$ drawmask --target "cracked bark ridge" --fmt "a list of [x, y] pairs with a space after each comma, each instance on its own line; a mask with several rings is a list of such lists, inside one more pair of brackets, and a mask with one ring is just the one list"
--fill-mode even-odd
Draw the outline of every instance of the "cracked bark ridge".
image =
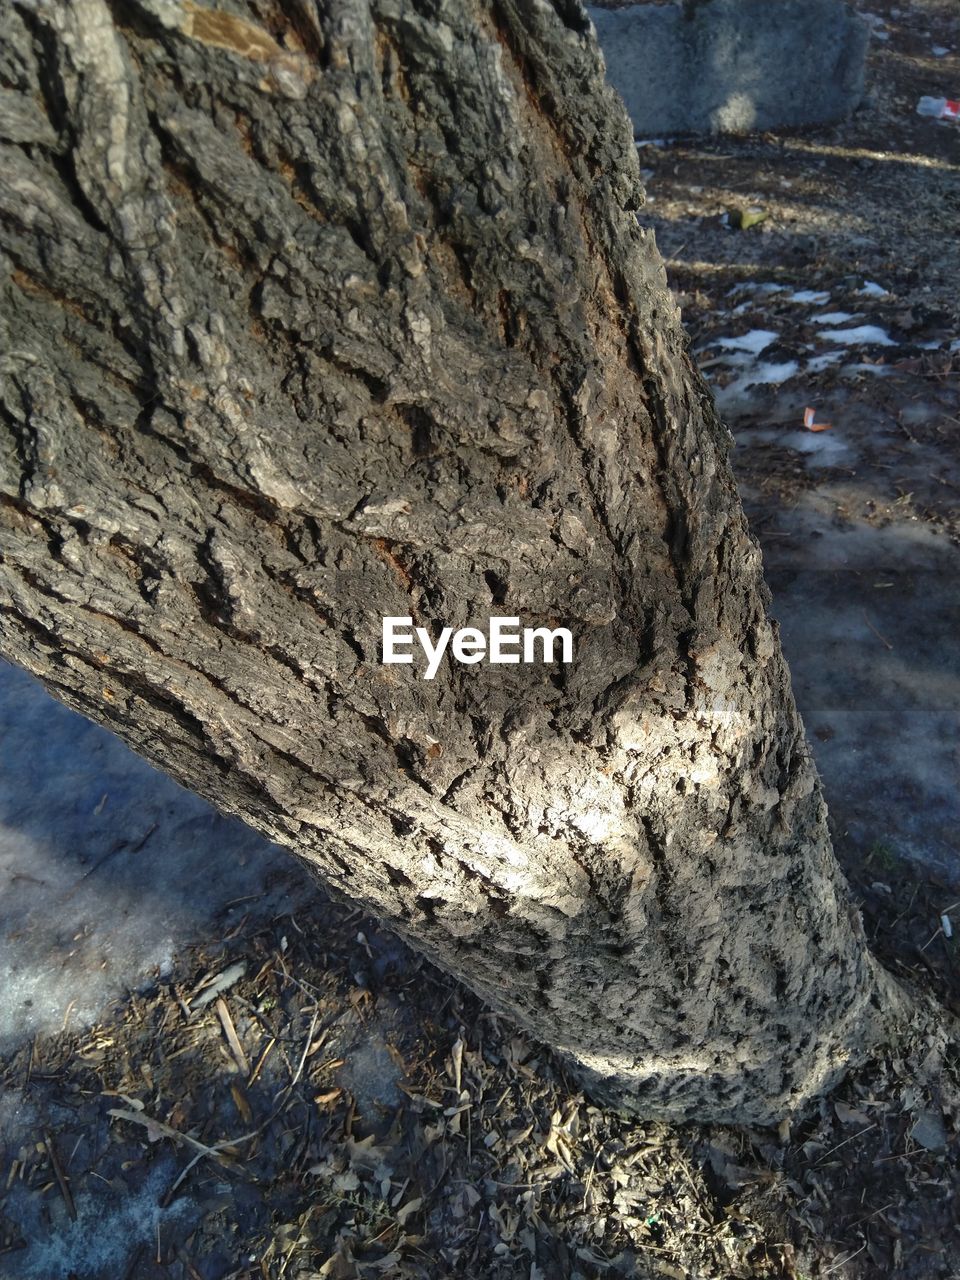
[[[823, 804], [727, 459], [729, 438], [690, 359], [653, 239], [636, 221], [642, 193], [628, 119], [608, 88], [584, 11], [569, 0], [349, 0], [231, 3], [220, 11], [171, 0], [3, 0], [0, 104], [3, 375], [0, 397], [1, 651], [174, 777], [305, 858], [335, 892], [359, 903], [536, 1035], [570, 1055], [595, 1094], [652, 1116], [773, 1123], [827, 1085], [870, 1044], [894, 991], [871, 959], [829, 847]], [[482, 622], [493, 613], [573, 630], [577, 655], [572, 666], [443, 666], [434, 682], [378, 661], [382, 615], [409, 615], [428, 629]]]

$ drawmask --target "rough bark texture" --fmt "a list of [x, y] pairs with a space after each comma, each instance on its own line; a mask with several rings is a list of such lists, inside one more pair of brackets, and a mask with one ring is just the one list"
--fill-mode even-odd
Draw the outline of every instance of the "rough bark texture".
[[[726, 459], [729, 439], [689, 358], [655, 245], [635, 217], [642, 197], [627, 116], [602, 82], [599, 55], [581, 8], [567, 0], [291, 0], [209, 8], [161, 0], [8, 1], [1, 6], [3, 383], [0, 398], [0, 647], [72, 706], [103, 723], [176, 778], [308, 859], [334, 890], [362, 904], [538, 1036], [574, 1056], [596, 1092], [654, 1116], [773, 1122], [827, 1084], [869, 1041], [885, 990], [831, 855], [819, 788], [765, 601], [759, 552], [746, 528]], [[570, 666], [463, 666], [445, 661], [436, 680], [378, 661], [382, 615], [408, 615], [430, 629], [508, 614], [573, 630], [577, 656]]]

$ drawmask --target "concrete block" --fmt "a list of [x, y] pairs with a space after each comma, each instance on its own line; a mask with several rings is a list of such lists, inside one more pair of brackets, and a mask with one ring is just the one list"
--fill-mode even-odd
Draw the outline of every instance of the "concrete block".
[[857, 106], [863, 96], [865, 57], [869, 36], [869, 26], [841, 0], [689, 0], [685, 3], [658, 4], [642, 3], [619, 8], [591, 7], [587, 10], [595, 26], [607, 65], [609, 81], [623, 97], [639, 138], [694, 133], [739, 133], [783, 127], [813, 126], [841, 120]]

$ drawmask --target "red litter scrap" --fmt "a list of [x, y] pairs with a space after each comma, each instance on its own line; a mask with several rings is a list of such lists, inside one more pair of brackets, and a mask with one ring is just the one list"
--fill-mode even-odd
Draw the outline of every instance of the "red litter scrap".
[[937, 98], [925, 95], [919, 101], [917, 108], [918, 114], [931, 118], [956, 121], [960, 120], [960, 100], [952, 100], [944, 98]]
[[804, 413], [804, 426], [809, 430], [813, 432], [820, 432], [832, 429], [832, 423], [818, 423], [815, 421], [816, 417], [816, 410], [807, 406]]

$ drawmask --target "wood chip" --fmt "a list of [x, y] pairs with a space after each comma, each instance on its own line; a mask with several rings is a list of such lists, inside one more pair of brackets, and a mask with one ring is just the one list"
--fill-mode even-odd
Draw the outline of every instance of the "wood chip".
[[216, 1003], [216, 1008], [226, 1037], [241, 1074], [245, 1076], [249, 1075], [250, 1068], [226, 1002], [220, 996]]

